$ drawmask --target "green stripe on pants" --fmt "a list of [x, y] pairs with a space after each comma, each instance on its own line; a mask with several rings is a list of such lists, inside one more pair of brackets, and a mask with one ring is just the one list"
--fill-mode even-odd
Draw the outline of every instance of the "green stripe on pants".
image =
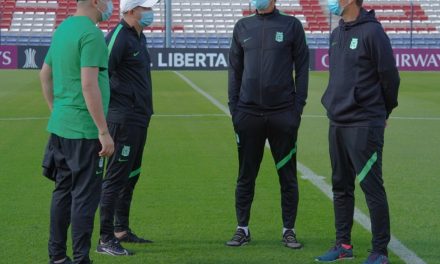
[[135, 170], [130, 173], [129, 178], [139, 175], [141, 171], [141, 168], [139, 168]]
[[377, 152], [375, 152], [367, 162], [363, 169], [362, 170], [359, 174], [358, 176], [359, 182], [362, 182], [367, 175], [370, 171], [373, 165], [376, 163], [377, 159]]
[[281, 169], [284, 165], [286, 165], [288, 161], [292, 159], [292, 157], [296, 152], [297, 148], [297, 144], [295, 142], [295, 147], [292, 149], [290, 153], [279, 162], [276, 165], [277, 170]]

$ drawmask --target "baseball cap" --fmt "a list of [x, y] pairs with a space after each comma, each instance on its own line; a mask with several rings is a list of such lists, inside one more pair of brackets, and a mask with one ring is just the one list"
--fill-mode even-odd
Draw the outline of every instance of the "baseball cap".
[[155, 5], [161, 1], [159, 0], [121, 0], [120, 3], [120, 12], [123, 13], [127, 12], [139, 6], [144, 7], [151, 8]]

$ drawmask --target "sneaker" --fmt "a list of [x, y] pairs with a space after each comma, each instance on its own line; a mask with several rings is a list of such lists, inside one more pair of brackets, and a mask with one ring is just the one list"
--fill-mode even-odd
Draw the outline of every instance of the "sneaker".
[[73, 264], [73, 263], [69, 257], [66, 257], [63, 262], [60, 262], [51, 260], [50, 259], [49, 264]]
[[388, 264], [390, 263], [387, 256], [382, 254], [376, 253], [371, 253], [367, 259], [367, 260], [362, 263], [365, 264]]
[[236, 246], [241, 246], [245, 245], [251, 241], [251, 238], [250, 231], [247, 232], [250, 233], [246, 236], [244, 229], [238, 228], [235, 233], [231, 240], [226, 242], [226, 245], [229, 246], [233, 246], [238, 247]]
[[146, 239], [139, 237], [130, 230], [128, 230], [122, 237], [118, 238], [119, 242], [130, 243], [153, 243], [153, 241], [151, 240]]
[[112, 239], [107, 242], [103, 243], [99, 241], [96, 252], [113, 256], [119, 256], [132, 255], [129, 251], [122, 247], [118, 240], [116, 238]]
[[336, 245], [323, 255], [315, 258], [316, 261], [323, 262], [332, 262], [338, 260], [349, 259], [353, 259], [353, 247], [350, 245], [340, 244], [342, 245]]
[[294, 231], [289, 229], [284, 232], [282, 241], [285, 245], [287, 247], [293, 249], [298, 249], [302, 248], [302, 244], [297, 241], [295, 232]]

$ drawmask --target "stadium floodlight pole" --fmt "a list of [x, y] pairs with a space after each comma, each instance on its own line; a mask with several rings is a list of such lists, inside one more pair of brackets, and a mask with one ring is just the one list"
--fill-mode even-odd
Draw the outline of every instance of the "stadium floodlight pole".
[[411, 0], [410, 3], [411, 9], [410, 26], [410, 49], [412, 49], [413, 37], [413, 27], [414, 13], [414, 9], [413, 0]]
[[172, 38], [172, 0], [166, 0], [165, 3], [165, 39], [166, 41], [165, 46], [167, 48], [171, 48]]

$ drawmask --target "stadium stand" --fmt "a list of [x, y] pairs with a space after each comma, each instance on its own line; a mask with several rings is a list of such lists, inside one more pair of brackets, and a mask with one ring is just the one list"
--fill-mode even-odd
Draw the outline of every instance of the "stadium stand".
[[[225, 0], [221, 1], [203, 0], [173, 0], [172, 6], [173, 34], [173, 47], [180, 48], [228, 48], [234, 24], [238, 20], [252, 12], [248, 0]], [[0, 44], [5, 45], [49, 45], [52, 33], [61, 22], [75, 11], [77, 1], [69, 0], [0, 0], [1, 32]], [[391, 39], [394, 47], [401, 48], [408, 48], [411, 41], [412, 47], [425, 48], [440, 48], [440, 0], [419, 0], [414, 2], [390, 0], [371, 0], [364, 6], [368, 9], [375, 9], [377, 15]], [[326, 0], [278, 0], [277, 5], [279, 9], [288, 14], [296, 16], [302, 22], [305, 29], [310, 47], [315, 48], [325, 48], [328, 44], [328, 38], [330, 30], [337, 25], [338, 18], [329, 15], [326, 9]], [[164, 46], [165, 21], [164, 16], [164, 0], [156, 8], [155, 24], [145, 30], [149, 46], [160, 48]], [[105, 33], [119, 21], [119, 0], [114, 0], [115, 11], [109, 21], [98, 25]], [[413, 35], [412, 42], [410, 37], [411, 27]]]

